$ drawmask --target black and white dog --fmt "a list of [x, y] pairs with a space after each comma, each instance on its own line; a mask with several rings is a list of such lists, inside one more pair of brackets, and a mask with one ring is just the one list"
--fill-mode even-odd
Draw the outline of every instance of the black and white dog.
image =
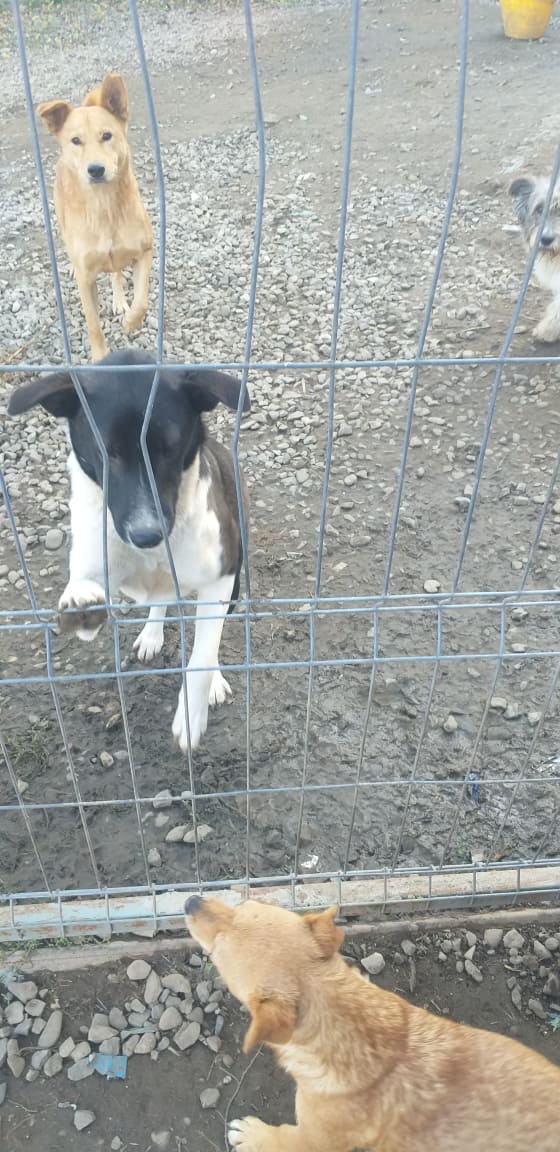
[[[147, 433], [147, 447], [181, 595], [197, 594], [195, 641], [187, 669], [188, 712], [191, 746], [195, 750], [206, 730], [209, 705], [222, 703], [232, 692], [217, 666], [224, 620], [238, 596], [242, 546], [233, 461], [228, 450], [207, 436], [201, 415], [221, 402], [237, 410], [241, 385], [236, 379], [218, 371], [174, 371], [162, 370]], [[137, 603], [176, 600], [160, 521], [141, 447], [141, 432], [155, 371], [153, 358], [145, 352], [129, 350], [112, 353], [99, 363], [112, 366], [114, 371], [77, 373], [108, 457], [107, 547], [110, 601], [121, 591]], [[71, 482], [71, 541], [69, 582], [60, 599], [61, 620], [84, 641], [95, 637], [107, 613], [74, 611], [105, 604], [103, 565], [103, 458], [69, 374], [63, 371], [27, 382], [10, 395], [9, 414], [18, 415], [39, 404], [56, 417], [67, 418], [71, 448], [68, 464]], [[162, 649], [164, 605], [151, 607], [148, 620], [134, 644], [138, 658], [146, 662]], [[187, 718], [182, 688], [171, 731], [184, 752], [187, 747]], [[122, 372], [123, 365], [137, 365], [136, 371]], [[246, 393], [244, 412], [251, 406]]]

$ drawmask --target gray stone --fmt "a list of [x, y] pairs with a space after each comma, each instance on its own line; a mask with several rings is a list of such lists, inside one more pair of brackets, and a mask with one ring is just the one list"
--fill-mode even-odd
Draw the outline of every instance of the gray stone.
[[520, 1012], [522, 1008], [522, 997], [521, 990], [518, 984], [515, 984], [511, 991], [511, 999], [514, 1006]]
[[144, 991], [144, 1000], [146, 1004], [150, 1006], [155, 1003], [156, 1003], [159, 998], [162, 988], [161, 980], [158, 974], [155, 970], [152, 970], [147, 979]]
[[182, 1023], [182, 1015], [174, 1005], [166, 1007], [159, 1021], [159, 1028], [163, 1031], [170, 1031], [176, 1028], [179, 1028]]
[[133, 981], [142, 981], [147, 979], [151, 971], [151, 966], [141, 959], [138, 959], [131, 962], [127, 969], [127, 977]]
[[119, 1031], [125, 1030], [127, 1027], [127, 1023], [126, 1018], [121, 1009], [117, 1007], [112, 1007], [108, 1017], [109, 1025]]
[[520, 950], [524, 947], [525, 941], [523, 936], [514, 927], [504, 934], [503, 941], [504, 947], [509, 950], [514, 948]]
[[93, 1063], [89, 1056], [77, 1061], [69, 1066], [67, 1070], [67, 1077], [72, 1082], [78, 1082], [94, 1074], [94, 1068]]
[[531, 997], [527, 1002], [527, 1006], [530, 1012], [543, 1022], [548, 1020], [547, 1014], [540, 1000]]
[[46, 1062], [50, 1057], [51, 1053], [47, 1050], [36, 1049], [31, 1056], [31, 1065], [33, 1069], [40, 1070], [42, 1069]]
[[412, 940], [406, 939], [401, 942], [401, 949], [407, 957], [411, 957], [415, 955], [416, 951], [416, 945]]
[[63, 1018], [61, 1009], [55, 1009], [49, 1017], [38, 1039], [38, 1048], [53, 1048], [58, 1042], [62, 1028]]
[[0, 1082], [0, 1107], [2, 1106], [6, 1098], [7, 1092], [7, 1084], [4, 1080], [4, 1082]]
[[32, 1017], [35, 1018], [41, 1017], [46, 1007], [45, 1002], [37, 998], [34, 998], [25, 1003], [25, 1012]]
[[25, 1075], [25, 1081], [29, 1083], [33, 1083], [38, 1079], [40, 1074], [38, 1070], [31, 1067], [27, 1071]]
[[205, 1110], [216, 1107], [220, 1099], [220, 1091], [215, 1088], [205, 1088], [200, 1094], [199, 1100], [200, 1098], [201, 1107]]
[[550, 950], [540, 941], [536, 938], [533, 943], [533, 949], [535, 954], [539, 959], [544, 960], [549, 960], [552, 958]]
[[117, 1055], [120, 1053], [120, 1040], [118, 1036], [114, 1036], [101, 1042], [99, 1046], [99, 1052], [104, 1054]]
[[81, 1041], [76, 1045], [71, 1054], [71, 1057], [74, 1062], [80, 1061], [86, 1058], [91, 1052], [90, 1044], [86, 1041]]
[[63, 1064], [62, 1058], [60, 1057], [59, 1053], [53, 1053], [47, 1060], [44, 1065], [43, 1070], [45, 1075], [50, 1078], [57, 1074], [62, 1070]]
[[23, 1004], [16, 1000], [10, 1003], [9, 1003], [5, 1010], [5, 1019], [10, 1026], [14, 1026], [22, 1022], [24, 1017], [24, 1011]]
[[0, 1041], [0, 1070], [6, 1062], [8, 1042], [4, 1037]]
[[122, 1046], [122, 1054], [128, 1056], [132, 1056], [136, 1050], [140, 1037], [138, 1034], [134, 1034], [124, 1040]]
[[193, 1046], [199, 1038], [201, 1033], [201, 1027], [198, 1022], [194, 1021], [182, 1025], [174, 1036], [174, 1044], [182, 1051], [183, 1051]]
[[162, 983], [163, 987], [179, 995], [183, 995], [189, 997], [191, 996], [191, 985], [188, 979], [180, 973], [176, 972], [172, 972], [162, 978]]
[[62, 1043], [59, 1047], [58, 1051], [60, 1056], [64, 1059], [71, 1056], [76, 1046], [74, 1041], [72, 1037], [67, 1037]]
[[497, 928], [489, 928], [485, 930], [483, 939], [485, 944], [489, 949], [496, 950], [499, 946], [503, 937], [503, 929]]
[[362, 958], [361, 963], [362, 967], [371, 975], [375, 976], [380, 974], [385, 967], [385, 961], [383, 955], [379, 952], [374, 952], [366, 957]]
[[100, 1013], [95, 1013], [92, 1020], [88, 1033], [88, 1042], [97, 1044], [116, 1035], [116, 1030], [109, 1025], [107, 1015]]
[[134, 1050], [135, 1055], [146, 1054], [150, 1053], [155, 1049], [157, 1042], [157, 1038], [156, 1033], [150, 1033], [146, 1033], [140, 1036], [137, 1044]]
[[82, 1131], [91, 1125], [95, 1121], [96, 1117], [92, 1111], [86, 1110], [77, 1110], [74, 1114], [74, 1126], [78, 1131]]
[[45, 1025], [45, 1021], [40, 1017], [36, 1017], [33, 1021], [31, 1030], [33, 1035], [40, 1035], [44, 1029]]
[[168, 1129], [163, 1131], [152, 1132], [150, 1137], [152, 1144], [163, 1152], [168, 1149], [171, 1138], [171, 1133]]
[[189, 826], [184, 824], [171, 828], [165, 836], [165, 841], [169, 843], [178, 843], [183, 842], [184, 838], [188, 831], [190, 831]]
[[183, 839], [185, 844], [191, 844], [197, 842], [204, 842], [213, 831], [209, 825], [205, 824], [198, 824], [196, 829], [192, 828], [187, 831]]
[[64, 533], [61, 529], [55, 528], [51, 528], [46, 533], [44, 542], [46, 550], [53, 551], [58, 550], [64, 542]]
[[208, 981], [200, 981], [196, 987], [196, 994], [200, 1004], [204, 1005], [208, 1003], [210, 997], [211, 987]]
[[475, 982], [480, 983], [483, 979], [482, 973], [478, 966], [471, 960], [473, 959], [466, 958], [464, 962], [465, 971]]
[[448, 734], [452, 734], [456, 732], [458, 728], [458, 722], [452, 714], [449, 714], [445, 720], [442, 725], [443, 730]]
[[36, 984], [31, 981], [21, 981], [23, 982], [14, 981], [7, 985], [9, 992], [18, 1000], [25, 1004], [29, 1001], [37, 997], [38, 990]]
[[169, 789], [165, 789], [154, 795], [152, 802], [153, 808], [157, 810], [170, 807], [173, 802], [172, 797], [172, 793]]
[[7, 1060], [8, 1067], [14, 1078], [20, 1078], [25, 1069], [25, 1059], [18, 1054], [9, 1054]]

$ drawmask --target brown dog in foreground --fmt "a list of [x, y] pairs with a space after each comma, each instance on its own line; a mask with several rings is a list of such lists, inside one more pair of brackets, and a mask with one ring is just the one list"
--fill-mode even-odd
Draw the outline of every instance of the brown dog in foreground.
[[[111, 273], [113, 290], [113, 312], [123, 315], [123, 328], [128, 334], [140, 328], [147, 309], [153, 246], [152, 227], [141, 198], [133, 171], [131, 154], [127, 139], [128, 97], [124, 79], [119, 74], [108, 74], [100, 87], [86, 96], [83, 106], [74, 108], [65, 101], [57, 100], [39, 105], [38, 113], [44, 120], [49, 132], [57, 138], [62, 151], [56, 167], [54, 191], [55, 208], [63, 240], [75, 274], [84, 310], [93, 359], [98, 360], [108, 353], [100, 322], [97, 295], [97, 278], [102, 273]], [[125, 297], [122, 272], [129, 265], [133, 268], [134, 298], [130, 309]]]
[[302, 916], [251, 900], [233, 909], [217, 900], [193, 896], [185, 904], [186, 922], [191, 935], [203, 946], [235, 997], [250, 1010], [251, 1022], [244, 1044], [245, 1051], [263, 1042], [271, 1045], [281, 1065], [297, 1080], [296, 1125], [269, 1126], [255, 1116], [233, 1121], [229, 1127], [230, 1144], [240, 1152], [351, 1152], [355, 1147], [373, 1152], [529, 1152], [560, 1152], [560, 1068], [516, 1041], [435, 1016], [378, 987], [349, 967], [338, 952], [344, 933], [334, 922], [334, 911]]

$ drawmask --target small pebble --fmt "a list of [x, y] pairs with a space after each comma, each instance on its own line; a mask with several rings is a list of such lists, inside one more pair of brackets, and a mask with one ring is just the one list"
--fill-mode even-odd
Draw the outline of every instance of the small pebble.
[[88, 1127], [94, 1122], [96, 1118], [93, 1112], [86, 1110], [77, 1110], [74, 1114], [74, 1127], [79, 1131], [81, 1131]]
[[220, 1091], [215, 1088], [206, 1088], [201, 1092], [199, 1097], [202, 1109], [204, 1110], [216, 1107], [220, 1098]]
[[142, 981], [147, 979], [151, 971], [151, 966], [141, 959], [137, 959], [132, 962], [127, 969], [127, 977], [133, 981]]
[[385, 961], [383, 955], [379, 952], [374, 952], [361, 960], [362, 967], [371, 975], [375, 976], [380, 974], [385, 967]]

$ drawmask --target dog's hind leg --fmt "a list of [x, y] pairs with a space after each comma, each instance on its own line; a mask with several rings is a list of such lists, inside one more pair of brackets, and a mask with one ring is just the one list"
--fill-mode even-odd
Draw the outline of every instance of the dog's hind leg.
[[93, 360], [100, 360], [107, 354], [107, 347], [100, 323], [96, 280], [76, 269], [76, 278], [84, 312]]
[[224, 623], [234, 588], [235, 576], [229, 575], [205, 587], [199, 596], [196, 612], [195, 638], [192, 653], [187, 666], [188, 722], [183, 689], [181, 689], [172, 729], [175, 738], [183, 752], [187, 750], [189, 728], [192, 751], [197, 748], [206, 730], [209, 704], [222, 702], [230, 692], [229, 686], [217, 668], [220, 642]]
[[147, 310], [148, 302], [149, 283], [152, 261], [152, 248], [144, 252], [134, 266], [133, 273], [134, 294], [132, 304], [123, 320], [123, 328], [128, 335], [141, 327]]
[[121, 270], [111, 274], [113, 301], [112, 310], [114, 315], [126, 315], [129, 311], [129, 306], [125, 295], [123, 274]]

